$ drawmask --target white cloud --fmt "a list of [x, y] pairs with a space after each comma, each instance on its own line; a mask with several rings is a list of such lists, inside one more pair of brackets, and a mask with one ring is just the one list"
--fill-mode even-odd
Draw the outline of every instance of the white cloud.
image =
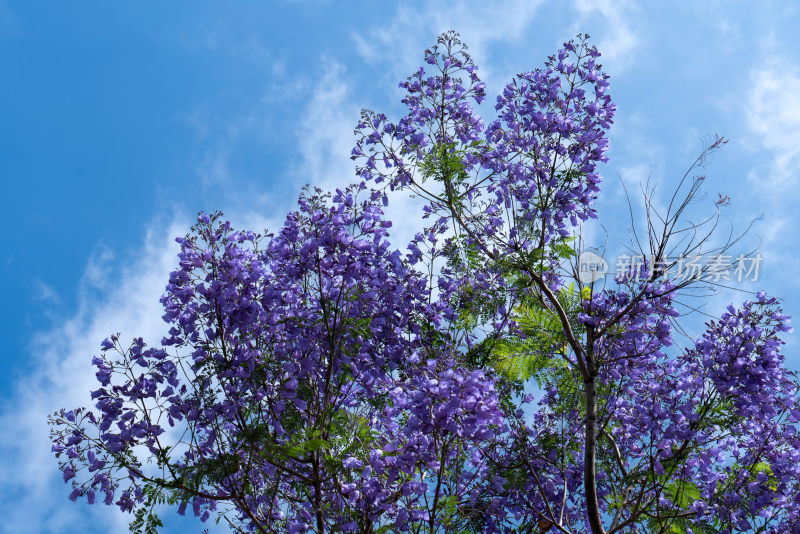
[[796, 204], [800, 199], [797, 188], [800, 183], [800, 123], [800, 66], [774, 52], [775, 44], [768, 37], [762, 46], [765, 55], [771, 55], [770, 59], [753, 67], [750, 73], [750, 88], [745, 98], [746, 106], [745, 118], [748, 136], [744, 139], [750, 149], [765, 155], [751, 170], [748, 176], [751, 192], [761, 198], [759, 204], [769, 213], [764, 223], [758, 227], [763, 241], [764, 269], [767, 276], [779, 281], [781, 290], [800, 287], [800, 282], [795, 275], [800, 251], [793, 239], [787, 239], [787, 233], [796, 226], [797, 216]]
[[631, 63], [635, 57], [635, 50], [640, 41], [639, 37], [634, 31], [630, 14], [634, 7], [630, 2], [618, 0], [575, 0], [575, 6], [579, 16], [574, 25], [575, 32], [587, 32], [586, 26], [599, 16], [603, 23], [603, 30], [596, 47], [601, 51], [604, 65], [611, 68], [613, 73], [617, 74]]
[[[355, 142], [353, 130], [359, 119], [361, 107], [353, 99], [351, 87], [346, 80], [346, 70], [342, 65], [322, 59], [329, 67], [315, 87], [308, 103], [303, 112], [297, 136], [302, 157], [300, 162], [292, 172], [298, 185], [310, 184], [326, 191], [332, 191], [360, 181], [355, 174], [355, 165], [349, 156]], [[419, 202], [400, 192], [390, 194], [390, 205], [385, 210], [386, 218], [394, 223], [390, 233], [393, 247], [403, 250], [421, 223], [421, 208]], [[371, 188], [375, 184], [366, 184]]]
[[[354, 36], [359, 54], [368, 61], [381, 64], [393, 79], [401, 79], [415, 68], [425, 47], [430, 46], [434, 36], [451, 29], [457, 30], [469, 46], [473, 56], [481, 67], [481, 77], [491, 89], [514, 73], [496, 72], [497, 65], [517, 71], [528, 67], [495, 61], [487, 63], [489, 46], [496, 43], [519, 44], [542, 32], [540, 25], [553, 23], [543, 20], [534, 25], [536, 15], [547, 3], [542, 0], [505, 0], [494, 2], [426, 2], [416, 7], [401, 3], [390, 18], [390, 22]], [[603, 64], [616, 75], [636, 59], [636, 49], [642, 42], [635, 15], [639, 8], [635, 3], [625, 0], [576, 0], [570, 3], [551, 4], [573, 23], [559, 32], [557, 43], [578, 33], [591, 33], [603, 56]]]
[[114, 251], [101, 242], [90, 257], [82, 277], [81, 284], [81, 288], [85, 290], [90, 288], [97, 289], [107, 289], [112, 280], [110, 278], [110, 271], [114, 257]]
[[359, 119], [360, 107], [349, 99], [350, 90], [345, 78], [346, 71], [342, 65], [323, 58], [319, 61], [328, 66], [313, 91], [300, 119], [300, 127], [297, 133], [302, 160], [293, 171], [300, 185], [313, 184], [328, 190], [344, 186], [355, 181], [354, 166], [350, 159], [350, 152], [354, 144], [353, 129]]
[[257, 122], [255, 108], [244, 114], [221, 120], [206, 104], [196, 107], [185, 119], [195, 130], [200, 140], [205, 141], [205, 145], [200, 155], [195, 169], [202, 186], [207, 189], [222, 186], [229, 186], [234, 177], [230, 167], [232, 154], [238, 144], [246, 133], [253, 134], [247, 129], [252, 123]]
[[749, 96], [747, 110], [747, 122], [750, 130], [760, 144], [771, 153], [773, 160], [770, 169], [756, 178], [765, 185], [772, 187], [776, 195], [785, 194], [787, 187], [792, 187], [800, 177], [800, 101], [800, 66], [783, 61], [773, 60], [766, 65], [755, 68], [751, 74], [752, 89]]
[[80, 301], [76, 314], [54, 323], [53, 329], [39, 333], [31, 342], [29, 356], [33, 370], [18, 382], [12, 399], [4, 403], [0, 412], [0, 427], [6, 430], [0, 435], [0, 485], [7, 496], [13, 495], [14, 506], [5, 508], [0, 528], [2, 532], [68, 533], [88, 530], [88, 526], [109, 532], [125, 532], [130, 518], [109, 507], [74, 504], [67, 500], [68, 488], [61, 481], [48, 439], [47, 415], [58, 409], [90, 404], [89, 393], [96, 385], [90, 357], [98, 352], [99, 342], [111, 333], [121, 331], [123, 340], [138, 335], [157, 343], [165, 332], [159, 300], [178, 251], [172, 236], [184, 234], [188, 225], [176, 221], [169, 225], [154, 224], [148, 232], [144, 244], [135, 261], [115, 275], [109, 266], [110, 250], [102, 248], [89, 261], [81, 284]]
[[229, 165], [230, 165], [231, 141], [226, 140], [211, 148], [206, 151], [197, 167], [197, 173], [203, 185], [207, 187], [214, 185], [223, 185], [229, 183], [232, 174]]
[[515, 41], [524, 37], [535, 14], [544, 1], [538, 0], [507, 0], [494, 2], [428, 2], [417, 8], [402, 3], [390, 18], [391, 24], [376, 28], [365, 34], [354, 35], [359, 53], [367, 60], [384, 64], [389, 63], [392, 79], [400, 79], [405, 77], [422, 57], [423, 50], [432, 44], [433, 38], [445, 31], [453, 29], [459, 32], [470, 48], [471, 53], [481, 67], [481, 77], [489, 86], [493, 85], [492, 68], [483, 66], [488, 46], [495, 41]]
[[35, 299], [43, 303], [59, 304], [61, 302], [61, 298], [55, 288], [39, 279], [36, 279], [35, 284], [35, 293], [34, 295]]

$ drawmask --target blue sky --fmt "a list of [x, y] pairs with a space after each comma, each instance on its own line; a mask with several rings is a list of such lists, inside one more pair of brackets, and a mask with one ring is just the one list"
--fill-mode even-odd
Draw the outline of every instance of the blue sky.
[[[0, 287], [6, 303], [0, 310], [0, 489], [0, 532], [85, 533], [124, 532], [127, 521], [110, 508], [70, 503], [49, 451], [45, 416], [59, 407], [86, 404], [93, 377], [89, 362], [100, 340], [112, 331], [159, 340], [162, 327], [158, 301], [176, 252], [172, 238], [186, 232], [198, 210], [222, 209], [238, 226], [275, 228], [305, 182], [333, 188], [354, 179], [349, 155], [353, 127], [363, 106], [401, 114], [397, 82], [413, 71], [440, 31], [458, 30], [471, 48], [492, 96], [515, 73], [536, 67], [565, 40], [580, 32], [588, 32], [601, 50], [618, 110], [599, 213], [605, 229], [592, 229], [588, 235], [615, 251], [625, 238], [625, 209], [621, 181], [634, 189], [649, 176], [668, 192], [707, 138], [718, 132], [731, 140], [709, 168], [707, 210], [719, 191], [733, 200], [722, 216], [737, 228], [764, 213], [750, 238], [764, 257], [757, 286], [784, 298], [787, 311], [800, 316], [797, 231], [800, 172], [800, 50], [796, 45], [800, 13], [786, 3], [721, 2], [637, 3], [623, 1], [407, 3], [397, 6], [375, 2], [359, 6], [329, 2], [57, 2], [0, 0], [0, 198], [4, 199], [0, 220]], [[398, 198], [389, 212], [395, 215], [398, 248], [415, 223], [404, 200]], [[167, 533], [201, 530], [200, 524], [166, 515]], [[714, 314], [741, 295], [726, 291], [708, 300], [706, 311]], [[797, 341], [790, 340], [786, 352], [790, 368], [800, 369]]]

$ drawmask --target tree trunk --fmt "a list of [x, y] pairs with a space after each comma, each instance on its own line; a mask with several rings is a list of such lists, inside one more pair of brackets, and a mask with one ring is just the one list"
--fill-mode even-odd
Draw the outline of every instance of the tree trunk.
[[585, 382], [586, 415], [585, 424], [584, 485], [586, 500], [588, 520], [593, 534], [605, 534], [599, 509], [596, 484], [596, 455], [597, 433], [597, 382], [593, 359], [590, 354], [587, 362], [590, 373], [589, 377]]

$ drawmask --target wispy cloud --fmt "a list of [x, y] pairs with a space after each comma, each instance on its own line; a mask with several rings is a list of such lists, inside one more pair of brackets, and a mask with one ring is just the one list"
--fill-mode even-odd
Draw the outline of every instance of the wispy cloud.
[[586, 26], [591, 22], [601, 21], [600, 27], [603, 31], [597, 42], [598, 49], [603, 53], [603, 63], [616, 74], [631, 64], [635, 58], [635, 50], [640, 41], [639, 35], [635, 32], [633, 24], [635, 5], [628, 1], [612, 0], [575, 0], [575, 7], [578, 13], [578, 17], [573, 27], [576, 32], [586, 32]]
[[[355, 164], [349, 157], [355, 141], [353, 130], [359, 118], [361, 106], [347, 78], [347, 72], [343, 65], [323, 58], [322, 62], [329, 66], [314, 88], [310, 98], [301, 115], [300, 126], [296, 133], [301, 157], [292, 174], [296, 187], [308, 184], [319, 187], [324, 191], [332, 191], [360, 181], [355, 174]], [[399, 191], [390, 196], [390, 205], [385, 210], [386, 218], [394, 223], [391, 232], [391, 243], [402, 251], [417, 229], [421, 207], [418, 201]]]
[[0, 410], [0, 424], [5, 430], [0, 436], [0, 501], [15, 505], [3, 507], [3, 520], [0, 524], [0, 532], [70, 533], [75, 532], [124, 532], [129, 519], [110, 507], [77, 505], [65, 499], [68, 492], [57, 471], [56, 462], [49, 449], [47, 415], [62, 407], [73, 407], [90, 404], [89, 392], [96, 386], [93, 370], [90, 365], [92, 355], [97, 353], [99, 342], [110, 333], [121, 331], [123, 340], [138, 334], [156, 343], [165, 333], [159, 301], [177, 251], [173, 236], [185, 233], [186, 224], [176, 221], [167, 225], [155, 224], [150, 228], [136, 261], [115, 273], [110, 267], [111, 251], [102, 247], [88, 262], [82, 282], [78, 309], [73, 315], [54, 322], [53, 328], [39, 333], [30, 343], [29, 356], [33, 370], [18, 382], [12, 398], [4, 402]]
[[322, 58], [321, 63], [329, 65], [314, 88], [299, 120], [299, 127], [296, 133], [302, 158], [292, 171], [297, 181], [297, 185], [312, 184], [328, 190], [355, 182], [354, 166], [349, 156], [353, 145], [353, 129], [359, 118], [360, 106], [353, 101], [349, 85], [346, 79], [346, 69], [342, 64]]
[[787, 238], [787, 232], [796, 226], [797, 214], [796, 206], [800, 198], [797, 187], [800, 182], [800, 106], [800, 65], [774, 54], [771, 59], [754, 67], [750, 74], [750, 91], [745, 100], [747, 104], [746, 121], [749, 135], [747, 139], [749, 146], [757, 151], [765, 152], [766, 156], [752, 168], [748, 176], [753, 194], [761, 200], [760, 204], [768, 211], [768, 217], [759, 229], [763, 240], [762, 252], [765, 258], [765, 268], [781, 287], [800, 288], [800, 281], [795, 274], [800, 260], [800, 248], [794, 240]]
[[401, 3], [386, 25], [376, 27], [367, 32], [354, 34], [358, 51], [366, 60], [388, 65], [391, 76], [397, 79], [404, 78], [421, 58], [423, 49], [431, 45], [432, 37], [451, 29], [458, 31], [469, 45], [471, 52], [481, 66], [482, 77], [489, 85], [493, 85], [493, 69], [491, 65], [483, 66], [491, 43], [517, 41], [525, 36], [537, 11], [544, 2], [540, 0], [506, 0], [493, 2], [424, 2], [422, 6], [414, 7]]
[[747, 123], [757, 142], [772, 154], [771, 166], [752, 176], [766, 185], [771, 186], [777, 195], [785, 194], [787, 188], [795, 186], [800, 178], [800, 99], [800, 65], [775, 58], [765, 65], [753, 69], [750, 76], [752, 85], [747, 108]]
[[185, 119], [194, 129], [201, 147], [195, 170], [203, 188], [207, 190], [212, 188], [229, 187], [231, 182], [234, 178], [234, 173], [231, 168], [231, 159], [237, 147], [244, 137], [253, 134], [252, 127], [259, 123], [259, 118], [263, 120], [266, 113], [257, 106], [258, 102], [253, 102], [254, 106], [246, 112], [231, 114], [229, 110], [225, 113], [207, 104], [198, 105]]
[[41, 303], [58, 304], [61, 302], [61, 298], [55, 288], [40, 279], [35, 279], [35, 289], [34, 298]]

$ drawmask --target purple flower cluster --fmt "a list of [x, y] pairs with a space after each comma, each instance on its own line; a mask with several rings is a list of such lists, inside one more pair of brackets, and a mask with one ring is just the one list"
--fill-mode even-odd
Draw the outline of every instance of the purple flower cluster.
[[702, 362], [703, 369], [709, 376], [719, 394], [731, 400], [735, 414], [742, 417], [773, 418], [783, 403], [775, 404], [778, 397], [791, 397], [792, 387], [789, 381], [780, 348], [785, 343], [778, 337], [781, 332], [791, 332], [789, 317], [781, 312], [774, 297], [768, 297], [761, 291], [755, 301], [746, 301], [739, 310], [730, 305], [718, 321], [712, 321], [707, 324], [708, 330], [689, 354]]
[[[618, 460], [607, 467], [618, 472], [605, 474], [604, 485], [617, 478], [642, 478], [641, 487], [647, 487], [646, 480], [664, 480], [663, 489], [644, 493], [640, 499], [650, 502], [663, 515], [692, 513], [694, 529], [713, 524], [718, 532], [790, 532], [800, 517], [800, 457], [796, 387], [783, 365], [778, 334], [789, 330], [788, 319], [777, 306], [777, 301], [759, 292], [757, 300], [745, 302], [738, 310], [731, 306], [718, 322], [713, 320], [694, 347], [670, 358], [659, 350], [640, 353], [632, 358], [614, 359], [604, 380], [611, 390], [606, 400], [608, 442], [617, 450]], [[670, 345], [668, 336], [661, 341], [666, 346]], [[652, 334], [657, 335], [658, 321]]]
[[[237, 231], [214, 215], [201, 215], [192, 235], [180, 239], [179, 263], [162, 298], [166, 321], [172, 325], [160, 349], [147, 348], [139, 338], [123, 351], [116, 336], [102, 343], [102, 356], [94, 359], [101, 387], [92, 393], [96, 409], [59, 413], [55, 419], [54, 450], [60, 459], [65, 480], [73, 483], [72, 499], [84, 495], [93, 503], [98, 492], [127, 512], [147, 501], [148, 489], [160, 484], [184, 512], [188, 504], [203, 521], [222, 503], [233, 507], [243, 528], [257, 530], [276, 523], [292, 533], [331, 528], [357, 532], [359, 523], [391, 523], [403, 531], [416, 522], [438, 524], [445, 520], [431, 500], [478, 501], [492, 486], [485, 481], [486, 460], [478, 447], [503, 432], [503, 421], [492, 379], [478, 370], [465, 370], [443, 338], [434, 346], [436, 317], [425, 281], [405, 264], [398, 252], [389, 250], [386, 223], [376, 202], [381, 195], [356, 185], [328, 199], [318, 191], [303, 196], [275, 237]], [[143, 445], [158, 463], [149, 467], [140, 454]], [[451, 466], [457, 465], [460, 476], [450, 478]]]
[[[569, 42], [540, 69], [518, 75], [497, 98], [498, 118], [487, 127], [470, 105], [485, 100], [485, 86], [478, 77], [477, 68], [456, 34], [448, 33], [439, 38], [437, 46], [425, 52], [427, 67], [422, 67], [400, 86], [408, 92], [402, 102], [408, 106], [408, 114], [394, 124], [385, 115], [366, 111], [356, 130], [357, 142], [351, 156], [360, 163], [357, 174], [378, 184], [387, 179], [391, 188], [408, 188], [429, 201], [427, 213], [441, 216], [437, 226], [445, 228], [453, 206], [466, 207], [462, 215], [470, 240], [528, 250], [548, 242], [555, 236], [570, 236], [570, 226], [595, 215], [592, 205], [600, 189], [596, 163], [606, 161], [607, 131], [613, 120], [615, 107], [607, 93], [608, 81], [597, 60], [599, 53], [582, 38]], [[425, 182], [433, 180], [443, 182], [438, 190]]]
[[555, 292], [563, 284], [553, 269], [557, 249], [580, 221], [595, 216], [592, 205], [599, 191], [600, 178], [596, 165], [606, 160], [607, 134], [616, 108], [607, 93], [608, 80], [597, 60], [599, 52], [581, 35], [547, 60], [544, 68], [518, 75], [497, 98], [495, 108], [499, 116], [487, 127], [472, 106], [487, 98], [475, 64], [457, 34], [449, 32], [440, 37], [436, 46], [425, 51], [425, 64], [400, 85], [407, 92], [403, 100], [409, 112], [395, 124], [383, 114], [365, 110], [355, 132], [358, 139], [352, 152], [360, 178], [378, 184], [386, 183], [389, 189], [405, 189], [426, 201], [423, 217], [432, 221], [409, 245], [409, 261], [432, 264], [440, 257], [446, 263], [438, 268], [443, 304], [442, 316], [452, 320], [460, 304], [479, 295], [491, 304], [492, 329], [508, 327], [507, 314], [517, 299], [515, 287], [509, 287], [500, 259], [512, 257], [536, 270]]
[[[605, 331], [593, 348], [598, 361], [600, 398], [598, 433], [597, 489], [601, 512], [612, 528], [618, 528], [639, 509], [651, 520], [636, 522], [650, 528], [674, 523], [689, 532], [794, 532], [800, 521], [800, 413], [796, 378], [784, 368], [779, 334], [790, 331], [788, 318], [780, 309], [776, 300], [761, 293], [737, 309], [731, 305], [719, 321], [710, 321], [704, 334], [691, 349], [670, 355], [673, 344], [669, 320], [677, 315], [671, 304], [673, 286], [668, 282], [659, 285], [643, 284], [636, 289], [648, 296], [631, 309], [632, 293], [603, 291], [584, 304], [580, 319], [599, 333], [613, 320], [614, 328]], [[519, 412], [506, 420], [512, 430], [500, 463], [516, 474], [517, 485], [510, 490], [510, 511], [523, 525], [541, 520], [577, 531], [588, 531], [583, 483], [585, 414], [581, 408], [580, 379], [575, 366], [545, 376], [542, 396], [534, 413]]]

